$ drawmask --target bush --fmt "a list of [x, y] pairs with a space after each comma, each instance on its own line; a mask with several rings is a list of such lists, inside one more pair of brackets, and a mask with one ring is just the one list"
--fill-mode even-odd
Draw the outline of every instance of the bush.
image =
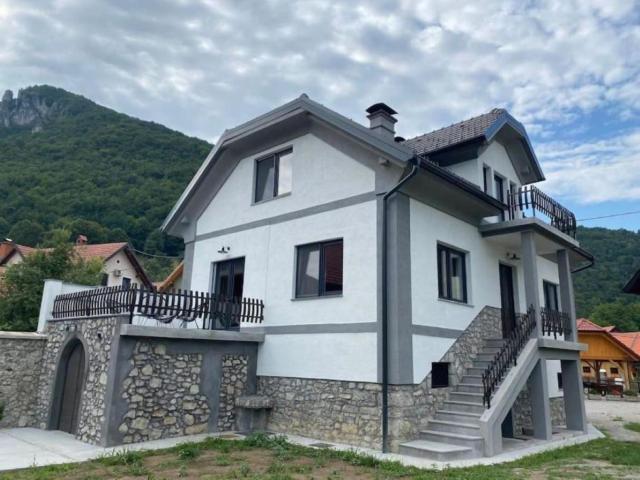
[[625, 390], [623, 393], [624, 396], [635, 397], [637, 397], [639, 393], [633, 390]]
[[188, 460], [196, 458], [200, 453], [200, 446], [194, 443], [186, 443], [178, 446], [178, 456], [180, 460]]

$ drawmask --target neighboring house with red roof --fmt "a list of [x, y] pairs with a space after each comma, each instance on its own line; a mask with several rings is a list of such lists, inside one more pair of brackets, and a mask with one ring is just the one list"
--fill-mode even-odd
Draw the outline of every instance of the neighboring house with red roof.
[[624, 384], [625, 389], [638, 390], [638, 385], [640, 362], [640, 332], [617, 332], [613, 326], [602, 327], [586, 319], [582, 318], [577, 320], [579, 342], [588, 345], [588, 350], [580, 353], [584, 383], [595, 385], [608, 385], [615, 384], [616, 380]]
[[[86, 261], [100, 259], [103, 263], [103, 274], [102, 285], [109, 286], [136, 284], [151, 288], [153, 284], [128, 243], [123, 242], [100, 244], [88, 244], [85, 236], [81, 235], [77, 240], [73, 250], [80, 258]], [[51, 249], [39, 249], [17, 244], [11, 241], [0, 242], [0, 275], [7, 267], [21, 262], [28, 256], [38, 251], [47, 251]]]

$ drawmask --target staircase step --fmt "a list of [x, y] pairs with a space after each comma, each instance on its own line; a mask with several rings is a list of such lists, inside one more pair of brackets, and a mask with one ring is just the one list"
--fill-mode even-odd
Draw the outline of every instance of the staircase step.
[[482, 385], [482, 375], [475, 375], [465, 374], [462, 378], [461, 384], [462, 383], [463, 384]]
[[428, 429], [432, 431], [437, 431], [441, 432], [463, 434], [472, 436], [476, 436], [480, 435], [480, 426], [476, 423], [467, 423], [430, 419], [428, 425]]
[[482, 404], [483, 398], [483, 394], [481, 393], [464, 392], [454, 391], [455, 392], [450, 392], [449, 396], [449, 400], [456, 401], [470, 402], [471, 403]]
[[484, 345], [490, 347], [501, 347], [505, 344], [505, 339], [501, 338], [487, 338], [489, 339], [484, 339]]
[[491, 353], [478, 353], [475, 359], [475, 361], [482, 361], [491, 362], [495, 359], [495, 354]]
[[468, 375], [483, 376], [481, 375], [485, 372], [486, 368], [477, 367], [473, 366], [475, 367], [468, 368], [466, 372], [464, 372]]
[[486, 354], [494, 355], [498, 353], [501, 349], [501, 347], [486, 346], [482, 347], [482, 348], [479, 353]]
[[480, 453], [483, 449], [483, 445], [484, 441], [482, 436], [476, 435], [469, 435], [454, 433], [441, 432], [430, 430], [420, 431], [420, 439], [435, 442], [441, 442], [453, 445], [457, 445], [471, 448]]
[[477, 413], [463, 412], [459, 411], [443, 410], [437, 410], [434, 416], [435, 420], [445, 421], [449, 421], [458, 423], [475, 424], [479, 424], [479, 420], [482, 414]]
[[471, 458], [475, 456], [472, 448], [438, 442], [434, 442], [423, 440], [414, 440], [400, 445], [399, 452], [401, 454], [423, 458], [438, 461], [448, 461]]
[[478, 393], [482, 394], [483, 392], [483, 386], [481, 383], [477, 384], [469, 383], [461, 383], [456, 386], [456, 390], [455, 391], [459, 392]]
[[458, 412], [465, 412], [482, 414], [485, 410], [485, 409], [482, 403], [467, 402], [463, 401], [449, 400], [444, 400], [443, 404], [446, 410]]
[[484, 360], [479, 360], [477, 359], [473, 361], [473, 368], [480, 368], [483, 370], [487, 368], [491, 363], [490, 361]]

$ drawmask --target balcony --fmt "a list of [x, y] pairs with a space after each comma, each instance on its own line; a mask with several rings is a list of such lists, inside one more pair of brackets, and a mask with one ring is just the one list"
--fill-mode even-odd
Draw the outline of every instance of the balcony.
[[530, 185], [526, 185], [520, 187], [515, 190], [510, 190], [507, 195], [507, 208], [505, 215], [505, 220], [512, 220], [531, 217], [536, 218], [540, 218], [563, 233], [575, 239], [577, 225], [575, 215], [568, 209], [534, 186]]
[[187, 290], [180, 290], [169, 292], [160, 292], [133, 285], [128, 287], [120, 286], [99, 288], [55, 296], [51, 318], [58, 320], [65, 319], [78, 319], [98, 316], [127, 315], [131, 324], [143, 326], [162, 326], [178, 328], [195, 328], [207, 330], [239, 330], [242, 324], [260, 324], [263, 320], [264, 304], [262, 300], [249, 298], [226, 298], [205, 292], [198, 292]]

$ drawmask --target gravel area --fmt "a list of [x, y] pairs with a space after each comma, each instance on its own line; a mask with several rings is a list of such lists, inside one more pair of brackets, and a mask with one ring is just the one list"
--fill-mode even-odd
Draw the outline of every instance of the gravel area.
[[640, 442], [640, 433], [633, 432], [624, 428], [624, 424], [630, 422], [635, 422], [640, 423], [640, 402], [632, 402], [601, 400], [586, 400], [585, 402], [588, 421], [598, 428], [603, 430], [616, 440]]

